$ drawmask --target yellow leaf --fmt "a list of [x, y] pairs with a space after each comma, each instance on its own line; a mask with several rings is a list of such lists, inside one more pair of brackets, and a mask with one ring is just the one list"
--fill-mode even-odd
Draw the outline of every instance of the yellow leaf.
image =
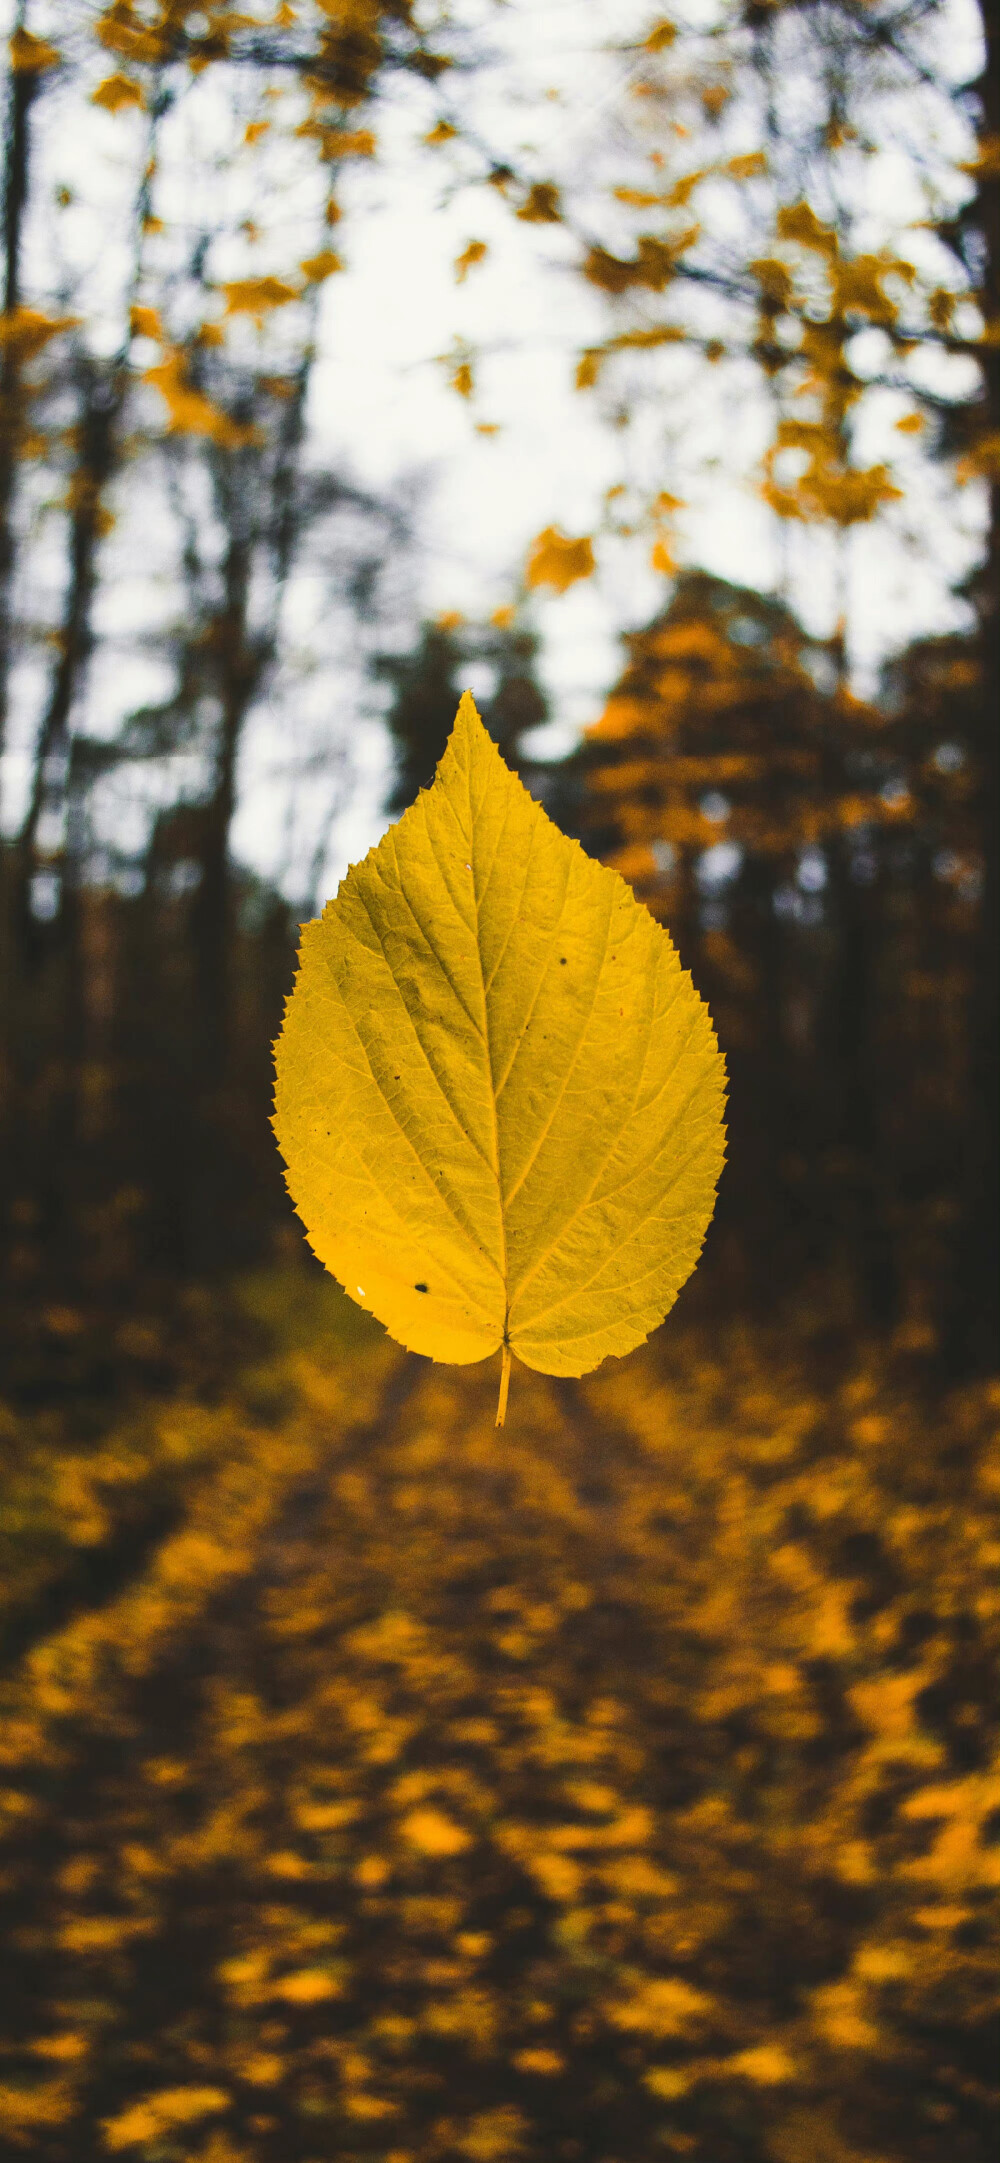
[[793, 297], [794, 283], [789, 267], [779, 258], [761, 258], [751, 261], [747, 266], [751, 274], [755, 276], [760, 286], [763, 300], [775, 309], [785, 308], [789, 306]]
[[156, 64], [168, 56], [168, 45], [163, 36], [142, 22], [125, 0], [112, 0], [112, 5], [108, 7], [96, 26], [96, 36], [106, 49], [117, 52], [134, 61]]
[[470, 268], [483, 261], [488, 252], [487, 244], [479, 240], [470, 240], [454, 263], [456, 282], [464, 282]]
[[370, 33], [378, 24], [381, 0], [321, 0], [322, 13], [339, 33], [350, 32]]
[[159, 391], [168, 408], [170, 433], [186, 433], [206, 436], [226, 448], [236, 449], [258, 440], [256, 428], [236, 422], [188, 381], [186, 358], [182, 351], [173, 351], [163, 362], [144, 372], [143, 379]]
[[365, 129], [352, 131], [344, 131], [335, 142], [335, 154], [344, 157], [370, 157], [375, 155], [377, 147], [377, 139], [372, 131]]
[[454, 138], [458, 131], [454, 126], [443, 119], [424, 137], [424, 141], [428, 146], [437, 147]]
[[91, 2046], [89, 2037], [83, 2032], [69, 2031], [40, 2038], [30, 2046], [35, 2054], [56, 2061], [72, 2061], [86, 2056]]
[[72, 316], [48, 317], [43, 312], [23, 307], [0, 314], [0, 351], [9, 353], [19, 362], [33, 359], [52, 338], [62, 331], [76, 326], [80, 319]]
[[666, 2068], [655, 2067], [650, 2069], [642, 2076], [644, 2084], [651, 2092], [664, 2100], [673, 2101], [687, 2093], [695, 2076], [688, 2070], [674, 2067]]
[[887, 326], [895, 322], [898, 312], [896, 305], [883, 290], [882, 279], [890, 273], [908, 284], [912, 284], [915, 276], [913, 266], [898, 258], [876, 257], [869, 254], [856, 257], [852, 261], [837, 263], [833, 273], [834, 304], [837, 315], [859, 313], [876, 323]]
[[982, 434], [970, 450], [956, 464], [956, 477], [961, 486], [981, 476], [992, 482], [1000, 481], [1000, 430]]
[[779, 210], [775, 227], [780, 237], [834, 258], [838, 255], [839, 244], [834, 229], [822, 223], [808, 203], [804, 200]]
[[303, 260], [299, 267], [309, 282], [318, 283], [342, 271], [344, 267], [341, 257], [333, 250], [327, 249], [321, 251], [313, 257]]
[[114, 114], [125, 109], [144, 106], [144, 96], [141, 83], [121, 73], [116, 73], [102, 80], [93, 94], [90, 102]]
[[573, 539], [550, 527], [537, 536], [531, 548], [525, 574], [528, 586], [532, 588], [550, 584], [557, 592], [565, 592], [572, 583], [592, 575], [595, 568], [592, 544], [588, 536]]
[[229, 2106], [230, 2097], [219, 2088], [190, 2086], [159, 2091], [132, 2105], [117, 2117], [103, 2122], [105, 2147], [114, 2152], [131, 2146], [143, 2145], [157, 2139], [177, 2126], [193, 2124], [207, 2116], [224, 2110]]
[[314, 138], [320, 143], [320, 158], [330, 163], [348, 157], [370, 157], [376, 155], [377, 143], [374, 133], [368, 129], [348, 130], [311, 118], [300, 125], [296, 130], [297, 136]]
[[559, 189], [551, 182], [533, 184], [524, 203], [516, 212], [517, 218], [524, 222], [562, 222]]
[[11, 71], [16, 74], [40, 74], [59, 64], [62, 56], [57, 48], [43, 38], [34, 35], [21, 27], [17, 27], [9, 40]]
[[709, 1016], [666, 935], [618, 877], [564, 837], [503, 764], [467, 692], [433, 785], [347, 877], [319, 920], [305, 927], [298, 974], [277, 1048], [276, 1132], [293, 1198], [320, 1261], [407, 1347], [434, 1359], [467, 1364], [509, 1348], [539, 1371], [575, 1376], [640, 1344], [664, 1316], [699, 1257], [723, 1157], [724, 1070]]
[[662, 19], [649, 32], [644, 42], [644, 49], [652, 53], [664, 50], [673, 44], [677, 35], [676, 25], [668, 19]]
[[675, 324], [662, 324], [654, 328], [623, 333], [608, 341], [606, 351], [611, 352], [626, 350], [649, 350], [668, 344], [683, 342], [685, 334], [682, 328]]
[[985, 135], [980, 142], [977, 157], [973, 160], [962, 163], [958, 169], [976, 177], [980, 181], [1000, 179], [1000, 134]]
[[620, 2028], [659, 2037], [681, 2035], [710, 2009], [711, 2001], [704, 1993], [676, 1977], [646, 1979], [639, 1983], [631, 1998], [608, 2007], [611, 2018]]
[[56, 2080], [28, 2087], [18, 2083], [0, 2082], [0, 2123], [4, 2126], [11, 2141], [21, 2150], [30, 2144], [38, 2152], [34, 2136], [39, 2128], [61, 2125], [73, 2115], [74, 2093], [64, 2081]]
[[318, 2002], [339, 1994], [339, 1984], [323, 1970], [317, 1969], [303, 1969], [287, 1975], [274, 1985], [274, 1995], [293, 2003], [305, 2004]]
[[162, 324], [158, 310], [148, 305], [134, 304], [130, 310], [130, 328], [133, 335], [148, 338], [153, 341], [162, 342], [164, 334]]
[[672, 208], [686, 207], [694, 191], [702, 180], [710, 176], [712, 168], [707, 167], [694, 170], [678, 179], [662, 198], [665, 205]]
[[694, 225], [667, 242], [648, 235], [639, 236], [635, 260], [618, 258], [600, 245], [590, 249], [582, 265], [584, 277], [603, 290], [618, 296], [636, 286], [662, 293], [675, 275], [678, 259], [698, 240], [700, 228]]
[[469, 1836], [464, 1829], [440, 1811], [430, 1806], [412, 1811], [403, 1822], [402, 1829], [409, 1843], [421, 1852], [431, 1856], [449, 1856], [463, 1851], [469, 1844]]
[[238, 2060], [238, 2069], [242, 2077], [253, 2085], [266, 2086], [272, 2085], [282, 2078], [285, 2070], [285, 2061], [276, 2054], [258, 2051], [252, 2052], [245, 2058]]
[[796, 2067], [780, 2044], [765, 2044], [742, 2051], [725, 2062], [725, 2071], [743, 2076], [759, 2086], [780, 2085], [795, 2078]]
[[225, 282], [222, 289], [226, 295], [226, 314], [244, 313], [254, 316], [259, 323], [265, 314], [300, 297], [298, 288], [273, 275]]

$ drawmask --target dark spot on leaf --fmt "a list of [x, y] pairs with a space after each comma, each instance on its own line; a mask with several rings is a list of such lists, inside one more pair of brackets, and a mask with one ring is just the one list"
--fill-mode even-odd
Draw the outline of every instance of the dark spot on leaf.
[[560, 957], [560, 965], [566, 965], [567, 957]]
[[428, 1287], [426, 1283], [421, 1282], [414, 1285], [414, 1289], [421, 1293], [427, 1293]]

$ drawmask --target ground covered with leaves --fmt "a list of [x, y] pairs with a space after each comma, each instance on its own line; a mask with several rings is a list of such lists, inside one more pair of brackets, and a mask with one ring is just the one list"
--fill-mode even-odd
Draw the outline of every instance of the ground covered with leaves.
[[12, 1410], [4, 1434], [6, 1660], [1, 1745], [4, 1901], [2, 2152], [70, 2163], [109, 2156], [182, 2163], [637, 2163], [666, 2154], [719, 2163], [977, 2163], [993, 2151], [998, 1772], [988, 1723], [996, 1616], [996, 1388], [978, 1386], [936, 1402], [866, 1358], [822, 1367], [800, 1342], [672, 1324], [642, 1352], [573, 1383], [516, 1371], [507, 1430], [494, 1432], [495, 1366], [447, 1371], [401, 1353], [331, 1286], [291, 1271], [246, 1287], [242, 1310], [259, 1348], [224, 1389], [218, 1375], [142, 1391], [88, 1423], [67, 1402]]

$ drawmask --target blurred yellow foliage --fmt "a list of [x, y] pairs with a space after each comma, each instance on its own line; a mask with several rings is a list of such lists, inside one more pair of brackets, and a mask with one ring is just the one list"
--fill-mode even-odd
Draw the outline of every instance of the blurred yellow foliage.
[[530, 549], [525, 574], [527, 585], [532, 589], [548, 585], [562, 594], [575, 582], [592, 576], [596, 567], [592, 541], [588, 535], [574, 540], [554, 527], [549, 527], [537, 536]]
[[133, 108], [143, 108], [145, 101], [142, 85], [133, 78], [119, 72], [103, 79], [93, 93], [91, 102], [113, 114]]
[[26, 30], [22, 25], [18, 25], [9, 40], [9, 48], [11, 70], [15, 74], [35, 75], [44, 73], [59, 64], [61, 57], [59, 50], [45, 39]]
[[235, 449], [257, 440], [256, 429], [250, 424], [237, 423], [189, 381], [188, 358], [184, 351], [174, 350], [160, 363], [144, 372], [143, 379], [159, 391], [168, 409], [168, 428], [170, 433], [186, 433], [208, 437], [224, 448]]
[[266, 314], [298, 298], [300, 289], [274, 276], [262, 276], [227, 282], [222, 288], [226, 298], [226, 314], [248, 313], [260, 324]]
[[454, 268], [457, 283], [464, 282], [469, 270], [484, 260], [488, 253], [487, 243], [477, 240], [470, 240], [455, 261]]
[[303, 274], [310, 283], [319, 283], [343, 270], [344, 266], [342, 258], [333, 249], [323, 249], [314, 256], [303, 260], [299, 266]]
[[178, 2126], [189, 2125], [226, 2108], [229, 2100], [225, 2092], [213, 2087], [186, 2087], [162, 2090], [148, 2096], [116, 2118], [104, 2122], [104, 2145], [112, 2152], [145, 2145]]
[[0, 351], [12, 355], [19, 363], [32, 359], [60, 332], [76, 326], [78, 319], [71, 316], [48, 316], [43, 311], [20, 306], [0, 314]]

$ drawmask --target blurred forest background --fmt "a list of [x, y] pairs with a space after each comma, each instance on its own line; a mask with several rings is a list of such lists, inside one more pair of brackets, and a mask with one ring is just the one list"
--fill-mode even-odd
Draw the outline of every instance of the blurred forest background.
[[[997, 868], [1000, 66], [995, 8], [968, 0], [694, 0], [673, 19], [602, 0], [306, 0], [237, 10], [208, 0], [19, 0], [7, 28], [0, 333], [0, 1095], [3, 1268], [0, 2153], [72, 2163], [119, 2153], [160, 2163], [646, 2163], [980, 2163], [996, 2145], [997, 1758], [991, 1721], [997, 1610]], [[465, 685], [524, 783], [667, 924], [713, 1013], [731, 1073], [729, 1158], [703, 1260], [674, 1315], [640, 1355], [572, 1385], [518, 1371], [504, 1440], [492, 1433], [495, 1377], [402, 1355], [310, 1262], [269, 1130], [272, 1054], [302, 923], [432, 774]], [[356, 270], [370, 261], [390, 342], [412, 317], [422, 365], [399, 363], [401, 423], [384, 355], [351, 346]], [[469, 518], [444, 559], [427, 505], [449, 460]], [[443, 264], [425, 326], [405, 262], [422, 219]], [[602, 663], [565, 689], [591, 613], [608, 628]], [[530, 464], [540, 531], [510, 510]], [[412, 412], [418, 440], [395, 462], [383, 445]], [[567, 472], [592, 457], [591, 516]], [[540, 419], [528, 348], [549, 354]]]

